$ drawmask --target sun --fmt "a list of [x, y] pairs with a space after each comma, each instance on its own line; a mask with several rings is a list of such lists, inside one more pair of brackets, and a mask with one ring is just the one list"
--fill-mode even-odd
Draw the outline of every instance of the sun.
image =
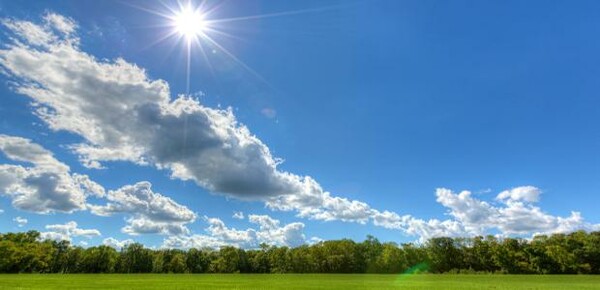
[[207, 23], [203, 14], [200, 10], [195, 10], [188, 6], [184, 8], [173, 16], [173, 25], [175, 29], [180, 35], [185, 37], [186, 39], [190, 40], [203, 35], [207, 27]]

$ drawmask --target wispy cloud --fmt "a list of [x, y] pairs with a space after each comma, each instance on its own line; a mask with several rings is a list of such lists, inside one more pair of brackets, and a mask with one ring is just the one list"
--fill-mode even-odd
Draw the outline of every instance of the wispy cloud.
[[14, 220], [12, 221], [16, 222], [18, 227], [22, 227], [26, 225], [28, 222], [29, 221], [25, 218], [23, 218], [19, 216], [12, 219]]
[[98, 236], [102, 236], [101, 235], [100, 231], [96, 229], [82, 229], [78, 227], [78, 223], [74, 221], [71, 221], [64, 224], [58, 224], [46, 225], [45, 228], [50, 231], [41, 232], [41, 239], [48, 240], [53, 240], [60, 241], [62, 240], [71, 241], [72, 237], [83, 237], [90, 238]]

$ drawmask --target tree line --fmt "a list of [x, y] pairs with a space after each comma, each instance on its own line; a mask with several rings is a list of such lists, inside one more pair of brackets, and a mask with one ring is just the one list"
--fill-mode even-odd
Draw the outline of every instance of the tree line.
[[600, 232], [589, 232], [580, 231], [568, 234], [539, 235], [530, 240], [510, 238], [497, 239], [493, 236], [466, 238], [433, 238], [422, 244], [409, 243], [398, 245], [394, 243], [383, 243], [371, 235], [360, 243], [349, 239], [325, 241], [293, 248], [271, 246], [263, 244], [257, 249], [246, 250], [228, 246], [218, 249], [149, 249], [138, 243], [130, 244], [119, 250], [104, 245], [85, 248], [71, 245], [68, 241], [40, 240], [40, 232], [30, 231], [25, 233], [12, 233], [0, 234], [0, 273], [398, 273], [417, 272], [440, 273], [498, 273], [521, 274], [600, 274]]

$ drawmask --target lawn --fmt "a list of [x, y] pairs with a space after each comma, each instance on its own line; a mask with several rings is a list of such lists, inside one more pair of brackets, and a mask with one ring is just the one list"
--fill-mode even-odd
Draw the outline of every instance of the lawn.
[[18, 274], [14, 275], [0, 275], [0, 289], [133, 289], [283, 289], [287, 290], [300, 289], [478, 289], [600, 289], [600, 276], [542, 276], [510, 275], [325, 275], [304, 275], [300, 274], [278, 275], [274, 274], [260, 275], [250, 275], [223, 274], [209, 275], [141, 274], [137, 275], [105, 274], [58, 275], [54, 274], [43, 275], [37, 274]]

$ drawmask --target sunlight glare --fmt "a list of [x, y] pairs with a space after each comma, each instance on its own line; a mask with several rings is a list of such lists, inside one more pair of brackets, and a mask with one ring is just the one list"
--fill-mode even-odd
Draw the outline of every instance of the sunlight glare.
[[201, 36], [203, 34], [206, 27], [206, 23], [204, 19], [204, 15], [200, 11], [191, 9], [190, 7], [184, 9], [175, 15], [174, 20], [174, 25], [178, 33], [184, 36], [189, 40], [197, 36]]

